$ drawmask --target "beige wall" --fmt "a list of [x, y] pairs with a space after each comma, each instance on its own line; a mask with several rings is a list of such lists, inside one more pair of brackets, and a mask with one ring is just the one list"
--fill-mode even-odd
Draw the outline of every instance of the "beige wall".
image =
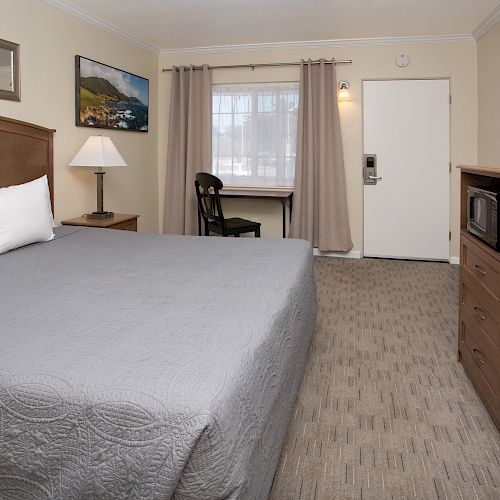
[[[73, 17], [39, 0], [23, 0], [2, 3], [0, 19], [0, 37], [20, 44], [22, 102], [0, 101], [0, 115], [26, 121], [56, 129], [55, 140], [55, 220], [78, 216], [86, 212], [95, 210], [96, 180], [91, 170], [71, 168], [67, 165], [89, 135], [98, 134], [109, 135], [129, 165], [125, 168], [108, 169], [105, 179], [105, 208], [119, 212], [140, 214], [139, 227], [141, 231], [158, 232], [157, 105], [158, 57]], [[75, 126], [75, 105], [74, 60], [75, 55], [85, 56], [150, 79], [150, 104], [149, 133], [144, 133], [83, 128]]]
[[478, 118], [478, 161], [481, 166], [500, 166], [500, 20], [477, 42], [478, 64], [478, 101], [479, 105]]
[[[477, 159], [477, 71], [475, 42], [454, 44], [434, 44], [374, 46], [354, 46], [335, 49], [300, 49], [273, 51], [265, 50], [251, 52], [190, 54], [160, 57], [160, 68], [178, 64], [231, 64], [267, 62], [295, 61], [302, 58], [335, 57], [339, 59], [353, 59], [353, 65], [338, 65], [337, 70], [337, 79], [347, 79], [351, 84], [352, 101], [340, 103], [347, 182], [349, 211], [354, 250], [362, 251], [363, 222], [362, 218], [363, 190], [361, 176], [362, 136], [362, 80], [388, 78], [450, 78], [453, 101], [451, 112], [451, 160], [453, 164], [466, 163], [475, 163]], [[264, 236], [281, 236], [281, 206], [272, 202], [259, 204], [232, 200], [226, 204], [228, 215], [236, 214], [262, 221]], [[253, 71], [246, 69], [218, 70], [213, 73], [214, 83], [233, 82], [289, 81], [298, 79], [298, 68], [293, 67], [277, 68], [260, 68]], [[159, 90], [159, 172], [160, 218], [162, 213], [170, 84], [169, 73], [160, 74]], [[450, 256], [458, 256], [459, 201], [458, 196], [458, 172], [454, 168], [451, 177], [451, 218], [452, 238]], [[398, 68], [393, 61], [400, 52], [410, 56], [410, 65], [405, 68]]]

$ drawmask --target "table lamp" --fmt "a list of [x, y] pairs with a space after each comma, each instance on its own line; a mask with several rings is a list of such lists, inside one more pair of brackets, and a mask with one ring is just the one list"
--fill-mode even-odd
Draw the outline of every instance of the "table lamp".
[[102, 168], [109, 167], [128, 166], [109, 137], [101, 136], [90, 136], [73, 159], [69, 165], [73, 167], [89, 167], [98, 168], [96, 173], [97, 177], [97, 210], [90, 214], [84, 215], [88, 218], [101, 220], [113, 217], [113, 212], [104, 211], [103, 204], [103, 176], [105, 173]]

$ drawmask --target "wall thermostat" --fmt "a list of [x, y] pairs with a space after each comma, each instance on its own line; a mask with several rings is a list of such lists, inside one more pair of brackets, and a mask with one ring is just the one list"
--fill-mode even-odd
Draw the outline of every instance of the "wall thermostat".
[[409, 63], [409, 58], [408, 56], [404, 54], [401, 54], [396, 57], [395, 61], [398, 67], [406, 67]]

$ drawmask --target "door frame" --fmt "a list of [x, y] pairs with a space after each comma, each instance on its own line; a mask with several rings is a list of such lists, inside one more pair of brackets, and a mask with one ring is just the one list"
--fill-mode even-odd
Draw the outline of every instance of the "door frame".
[[[364, 188], [363, 161], [364, 149], [364, 108], [365, 104], [364, 99], [364, 82], [370, 81], [403, 81], [426, 80], [448, 80], [450, 97], [449, 108], [449, 148], [448, 157], [450, 166], [448, 180], [448, 202], [449, 210], [448, 219], [449, 217], [448, 226], [450, 235], [448, 249], [448, 262], [450, 261], [451, 255], [451, 219], [452, 215], [451, 196], [451, 176], [452, 154], [452, 97], [452, 77], [430, 77], [426, 77], [388, 78], [361, 78], [361, 117], [362, 121], [361, 140], [362, 147], [361, 158], [360, 178], [362, 193], [361, 213], [362, 225], [362, 235], [361, 258], [364, 258], [365, 243], [364, 232], [365, 225], [364, 214], [364, 203], [365, 205]], [[420, 259], [416, 258], [413, 260], [420, 260], [425, 261], [428, 259]]]

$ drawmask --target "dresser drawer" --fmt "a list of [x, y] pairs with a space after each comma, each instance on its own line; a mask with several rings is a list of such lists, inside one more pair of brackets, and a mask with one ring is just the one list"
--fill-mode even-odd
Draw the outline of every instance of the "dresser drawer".
[[472, 240], [467, 237], [462, 236], [461, 241], [461, 268], [468, 271], [471, 277], [475, 278], [477, 282], [482, 284], [486, 290], [494, 296], [498, 300], [500, 300], [500, 275], [498, 261], [494, 259], [475, 244]]
[[483, 330], [492, 344], [496, 349], [500, 348], [500, 302], [484, 291], [482, 286], [476, 282], [474, 278], [469, 277], [468, 273], [462, 271], [460, 283], [460, 301], [461, 299], [460, 307], [465, 309], [476, 324], [476, 326]]
[[485, 405], [489, 411], [491, 416], [497, 427], [500, 431], [500, 401], [498, 397], [498, 393], [495, 392], [486, 379], [471, 351], [464, 343], [459, 342], [459, 348], [461, 356], [461, 361], [466, 372], [480, 396]]
[[493, 345], [485, 331], [477, 324], [476, 320], [472, 318], [467, 308], [462, 308], [460, 312], [460, 323], [459, 342], [466, 348], [476, 368], [482, 375], [491, 391], [496, 394], [500, 391], [500, 350]]

